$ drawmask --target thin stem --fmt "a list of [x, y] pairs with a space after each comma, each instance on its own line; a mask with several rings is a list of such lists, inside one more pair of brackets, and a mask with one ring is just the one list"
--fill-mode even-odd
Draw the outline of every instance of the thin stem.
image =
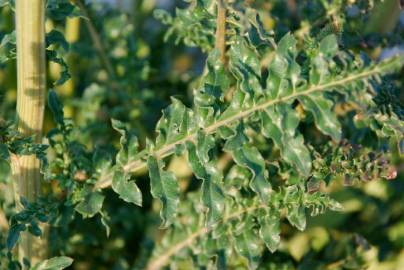
[[225, 65], [227, 64], [226, 49], [226, 0], [217, 0], [217, 16], [216, 27], [217, 25], [216, 33], [216, 37], [215, 48], [217, 48], [220, 52], [220, 58], [223, 64]]
[[84, 21], [87, 29], [93, 42], [94, 47], [96, 50], [100, 58], [102, 64], [107, 71], [108, 74], [110, 79], [115, 79], [116, 75], [112, 65], [104, 47], [100, 36], [95, 27], [93, 22], [92, 21], [88, 11], [86, 7], [82, 2], [81, 0], [77, 0], [75, 1], [86, 18]]
[[[173, 256], [183, 249], [191, 245], [193, 241], [206, 234], [210, 232], [215, 226], [211, 226], [209, 227], [202, 227], [193, 233], [189, 235], [183, 240], [179, 242], [170, 248], [164, 253], [156, 258], [153, 258], [146, 268], [146, 270], [156, 270], [160, 269], [166, 265], [171, 257]], [[239, 217], [246, 213], [255, 211], [259, 209], [267, 208], [267, 205], [258, 205], [252, 207], [246, 208], [236, 212], [224, 218], [219, 222], [216, 225], [220, 223], [225, 223], [232, 219]]]
[[[46, 83], [45, 35], [45, 0], [18, 0], [16, 4], [17, 59], [17, 84], [18, 88], [17, 95], [17, 123], [19, 132], [26, 136], [34, 136], [35, 142], [42, 143], [42, 132], [43, 126]], [[35, 201], [40, 194], [41, 175], [40, 172], [40, 162], [35, 155], [24, 155], [13, 159], [13, 175], [17, 182], [15, 190], [17, 208], [21, 209], [20, 197], [23, 197], [30, 201]], [[27, 233], [23, 233], [19, 244], [18, 251], [20, 260], [25, 257], [33, 264], [43, 259], [46, 254], [46, 240], [37, 238]]]

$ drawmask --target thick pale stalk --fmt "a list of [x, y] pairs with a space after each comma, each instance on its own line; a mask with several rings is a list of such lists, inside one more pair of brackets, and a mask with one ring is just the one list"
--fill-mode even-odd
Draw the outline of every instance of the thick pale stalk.
[[[17, 95], [17, 116], [18, 130], [24, 135], [30, 136], [34, 134], [36, 143], [42, 142], [42, 132], [44, 113], [46, 78], [45, 37], [45, 0], [16, 0], [16, 7], [17, 53], [17, 74], [18, 78], [17, 83], [18, 88]], [[28, 156], [19, 156], [13, 165], [16, 182], [16, 193], [17, 207], [21, 207], [19, 202], [19, 197], [23, 197], [30, 201], [34, 201], [40, 195], [40, 183], [41, 179], [40, 170], [40, 161], [33, 155]], [[35, 238], [27, 233], [24, 233], [19, 244], [18, 252], [20, 258], [27, 258], [34, 264], [43, 257], [45, 253], [43, 239]]]

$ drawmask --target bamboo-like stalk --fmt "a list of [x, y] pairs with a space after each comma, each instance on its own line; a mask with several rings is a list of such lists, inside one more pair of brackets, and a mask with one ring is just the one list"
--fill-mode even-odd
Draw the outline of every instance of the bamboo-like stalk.
[[[42, 132], [44, 113], [46, 78], [45, 37], [45, 0], [16, 0], [17, 59], [17, 120], [18, 130], [24, 135], [29, 136], [33, 135], [37, 143], [42, 142]], [[16, 197], [17, 207], [22, 208], [18, 198], [23, 197], [30, 201], [35, 201], [40, 194], [41, 175], [40, 172], [40, 161], [33, 155], [27, 156], [18, 156], [15, 160], [13, 166], [13, 172], [16, 182]], [[42, 259], [46, 253], [45, 239], [36, 238], [28, 233], [23, 233], [18, 247], [18, 254], [20, 259], [27, 258], [33, 264]]]

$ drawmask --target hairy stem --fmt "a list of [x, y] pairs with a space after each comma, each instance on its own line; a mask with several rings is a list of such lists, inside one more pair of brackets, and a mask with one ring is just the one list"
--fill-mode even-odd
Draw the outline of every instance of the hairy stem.
[[[46, 85], [45, 33], [45, 0], [18, 0], [16, 4], [17, 59], [17, 83], [18, 87], [17, 98], [17, 123], [19, 132], [26, 136], [34, 136], [35, 142], [42, 143], [42, 134]], [[17, 207], [22, 208], [19, 198], [23, 197], [30, 201], [35, 201], [40, 194], [41, 175], [40, 172], [40, 162], [35, 155], [16, 156], [13, 163], [13, 174], [17, 183], [15, 191]], [[46, 239], [37, 238], [27, 233], [23, 233], [19, 244], [18, 251], [20, 260], [25, 257], [33, 264], [44, 258], [46, 254]]]
[[[391, 69], [391, 67], [395, 65], [397, 61], [402, 61], [402, 58], [392, 58], [381, 64], [365, 70], [355, 73], [348, 73], [333, 81], [324, 84], [316, 85], [308, 85], [306, 89], [295, 92], [290, 95], [269, 100], [254, 105], [226, 118], [221, 119], [203, 129], [206, 134], [214, 134], [220, 127], [228, 125], [240, 120], [248, 117], [254, 113], [265, 109], [276, 104], [293, 100], [301, 96], [306, 96], [318, 92], [322, 92], [331, 91], [339, 87], [344, 87], [351, 83], [358, 81], [377, 75], [382, 74]], [[138, 154], [137, 159], [127, 164], [123, 168], [125, 172], [136, 172], [145, 168], [146, 166], [145, 158], [149, 154], [153, 155], [159, 158], [163, 158], [173, 154], [176, 146], [184, 143], [187, 141], [194, 141], [198, 132], [193, 132], [175, 142], [165, 145], [151, 153], [148, 153], [145, 149]], [[108, 188], [111, 184], [112, 178], [112, 174], [105, 174], [100, 177], [94, 188], [97, 189]]]
[[217, 0], [217, 13], [216, 28], [217, 26], [216, 33], [216, 37], [215, 48], [217, 48], [220, 52], [220, 56], [221, 62], [225, 65], [227, 64], [226, 49], [226, 0]]

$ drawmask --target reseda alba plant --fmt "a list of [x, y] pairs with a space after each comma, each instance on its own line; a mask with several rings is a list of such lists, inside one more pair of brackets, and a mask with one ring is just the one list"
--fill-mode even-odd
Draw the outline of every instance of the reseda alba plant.
[[[35, 154], [35, 161], [42, 160], [42, 176], [45, 181], [54, 181], [62, 191], [62, 196], [50, 193], [40, 198], [37, 193], [33, 198], [24, 193], [20, 193], [23, 209], [13, 216], [8, 239], [8, 259], [14, 268], [35, 263], [34, 269], [62, 269], [73, 263], [68, 257], [57, 257], [38, 264], [31, 254], [16, 260], [11, 253], [22, 231], [44, 236], [44, 232], [32, 224], [47, 223], [51, 226], [77, 217], [66, 212], [66, 208], [79, 213], [85, 218], [99, 216], [109, 235], [109, 219], [103, 206], [106, 196], [106, 189], [111, 188], [125, 202], [142, 206], [146, 196], [135, 179], [145, 170], [149, 173], [151, 196], [160, 202], [161, 231], [163, 235], [153, 250], [142, 251], [135, 269], [157, 270], [167, 266], [173, 269], [248, 269], [261, 269], [265, 251], [275, 252], [282, 246], [282, 225], [285, 220], [301, 232], [307, 228], [307, 215], [316, 216], [329, 210], [342, 211], [342, 205], [325, 191], [330, 181], [343, 177], [346, 185], [351, 185], [354, 180], [395, 179], [395, 171], [385, 156], [348, 143], [352, 129], [367, 128], [376, 134], [375, 139], [382, 141], [388, 139], [402, 147], [404, 138], [403, 110], [389, 94], [392, 84], [388, 84], [389, 77], [403, 67], [404, 58], [401, 54], [379, 61], [372, 61], [363, 55], [343, 48], [343, 31], [326, 24], [319, 33], [300, 38], [289, 32], [281, 37], [264, 26], [257, 11], [244, 1], [208, 0], [191, 1], [187, 9], [177, 9], [175, 18], [164, 11], [157, 10], [154, 15], [168, 26], [167, 43], [170, 36], [177, 36], [177, 42], [198, 47], [207, 54], [206, 68], [193, 89], [191, 106], [187, 106], [177, 97], [172, 97], [170, 105], [162, 111], [162, 115], [155, 128], [156, 139], [138, 137], [138, 132], [130, 128], [130, 124], [116, 119], [111, 120], [112, 127], [120, 136], [118, 150], [112, 154], [94, 146], [87, 149], [77, 135], [79, 128], [72, 120], [65, 117], [62, 103], [55, 90], [48, 90], [48, 107], [53, 115], [55, 126], [46, 136], [52, 155], [45, 156], [46, 148], [37, 136], [33, 142], [10, 134], [11, 126], [1, 130], [2, 148], [9, 155]], [[189, 189], [180, 185], [175, 169], [166, 169], [171, 157], [185, 157], [193, 174], [200, 182], [196, 188]], [[68, 1], [47, 1], [48, 15], [65, 17], [80, 14], [78, 7]], [[34, 55], [47, 52], [48, 60], [59, 63], [62, 67], [61, 78], [55, 84], [62, 84], [70, 77], [66, 63], [51, 45], [46, 52], [43, 43], [40, 51]], [[54, 29], [47, 34], [47, 42], [68, 49], [62, 34]], [[348, 104], [354, 109], [340, 118], [338, 108]], [[13, 146], [17, 140], [31, 151], [18, 151]], [[21, 35], [17, 26], [17, 62], [22, 51], [18, 45]], [[345, 1], [335, 1], [336, 12], [344, 6]], [[80, 1], [81, 13], [89, 16], [85, 5]], [[343, 118], [349, 118], [354, 125], [347, 125]], [[315, 1], [327, 6], [328, 1]], [[101, 62], [107, 61], [103, 51]], [[92, 36], [97, 35], [92, 27]], [[18, 101], [21, 95], [19, 87]]]

